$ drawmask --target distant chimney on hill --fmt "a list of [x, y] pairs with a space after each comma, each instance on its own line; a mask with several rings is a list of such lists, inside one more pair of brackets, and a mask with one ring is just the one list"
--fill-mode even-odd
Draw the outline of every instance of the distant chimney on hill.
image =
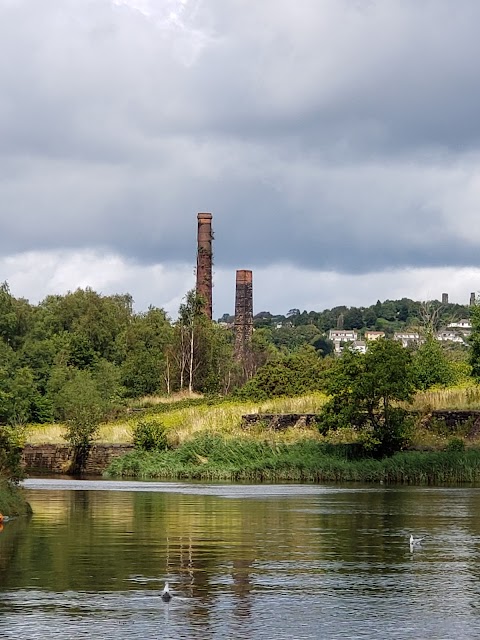
[[448, 304], [449, 300], [448, 299], [448, 293], [442, 293], [442, 304]]

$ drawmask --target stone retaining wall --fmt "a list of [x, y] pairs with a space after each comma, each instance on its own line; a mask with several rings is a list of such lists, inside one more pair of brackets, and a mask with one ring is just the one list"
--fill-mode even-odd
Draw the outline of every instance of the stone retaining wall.
[[471, 436], [477, 435], [480, 431], [480, 410], [437, 410], [431, 412], [426, 421], [427, 425], [431, 419], [444, 423], [447, 428], [453, 431], [460, 427], [464, 427], [468, 424], [468, 435]]
[[243, 429], [248, 429], [262, 425], [265, 429], [278, 430], [283, 430], [290, 427], [303, 428], [313, 425], [318, 419], [318, 414], [250, 414], [242, 416], [242, 420], [241, 425]]
[[[26, 445], [22, 454], [22, 464], [27, 472], [35, 472], [67, 474], [71, 463], [71, 447], [64, 445], [45, 444], [41, 445]], [[84, 472], [87, 475], [101, 475], [114, 458], [124, 455], [133, 450], [133, 445], [119, 445], [97, 444], [92, 447]]]
[[[304, 428], [313, 425], [319, 418], [318, 414], [262, 414], [250, 414], [242, 416], [242, 420], [241, 425], [243, 429], [250, 429], [256, 427], [263, 427], [264, 429], [279, 430], [283, 430], [290, 427], [299, 428]], [[428, 427], [432, 420], [443, 422], [447, 428], [454, 432], [457, 428], [462, 427], [468, 423], [469, 425], [469, 433], [473, 434], [480, 433], [480, 410], [436, 410], [427, 415], [423, 419], [423, 424]]]

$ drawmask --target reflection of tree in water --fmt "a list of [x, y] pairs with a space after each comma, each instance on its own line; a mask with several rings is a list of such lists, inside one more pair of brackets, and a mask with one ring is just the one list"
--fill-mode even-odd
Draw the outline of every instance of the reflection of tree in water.
[[3, 529], [0, 533], [0, 583], [3, 588], [8, 588], [10, 583], [10, 576], [17, 566], [18, 559], [22, 551], [26, 534], [26, 528], [19, 518], [5, 524]]
[[232, 572], [234, 584], [235, 603], [234, 608], [234, 614], [240, 617], [249, 617], [251, 614], [252, 599], [251, 594], [252, 587], [250, 573], [253, 561], [249, 559], [233, 560], [233, 570]]
[[78, 490], [73, 491], [73, 498], [70, 502], [70, 515], [76, 518], [79, 517], [84, 518], [90, 514], [91, 510], [90, 491]]

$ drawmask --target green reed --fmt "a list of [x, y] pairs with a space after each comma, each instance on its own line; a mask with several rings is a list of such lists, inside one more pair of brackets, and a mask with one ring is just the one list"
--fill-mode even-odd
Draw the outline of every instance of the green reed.
[[402, 452], [381, 460], [357, 457], [345, 446], [326, 445], [316, 440], [305, 440], [289, 444], [263, 442], [236, 438], [230, 439], [218, 434], [202, 434], [175, 449], [161, 452], [134, 452], [113, 461], [107, 471], [106, 475], [145, 478], [211, 480], [222, 481], [265, 481], [358, 482], [420, 484], [474, 483], [480, 481], [480, 451]]

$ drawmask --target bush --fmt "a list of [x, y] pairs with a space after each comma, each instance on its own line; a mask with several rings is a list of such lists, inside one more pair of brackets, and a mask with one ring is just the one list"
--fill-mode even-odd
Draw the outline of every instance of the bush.
[[458, 437], [453, 437], [451, 438], [450, 438], [447, 444], [445, 449], [446, 451], [455, 452], [464, 452], [465, 450], [465, 444], [464, 440]]
[[140, 421], [133, 427], [133, 443], [136, 449], [144, 451], [163, 450], [167, 448], [167, 441], [165, 427], [159, 420], [143, 420], [145, 421]]

